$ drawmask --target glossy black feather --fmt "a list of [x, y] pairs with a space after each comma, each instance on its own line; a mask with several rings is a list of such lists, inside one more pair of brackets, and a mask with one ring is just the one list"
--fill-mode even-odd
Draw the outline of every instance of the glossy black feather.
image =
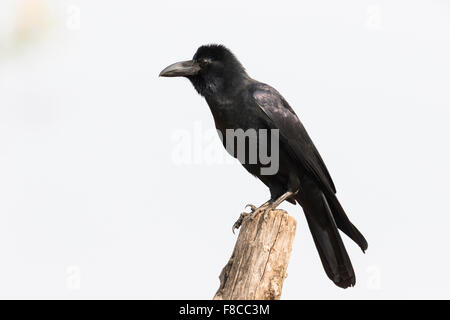
[[367, 242], [360, 232], [350, 221], [335, 195], [336, 189], [328, 170], [325, 165], [319, 153], [298, 117], [283, 97], [273, 88], [265, 84], [259, 83], [255, 83], [250, 89], [257, 104], [266, 114], [271, 127], [280, 129], [280, 138], [289, 148], [291, 156], [295, 158], [297, 163], [303, 167], [307, 172], [322, 188], [326, 195], [327, 200], [332, 208], [333, 215], [338, 227], [360, 246], [364, 252], [367, 248]]
[[284, 98], [273, 88], [250, 78], [243, 67], [230, 50], [220, 45], [210, 45], [200, 47], [192, 60], [201, 66], [201, 70], [196, 74], [187, 76], [199, 93], [204, 96], [211, 110], [217, 128], [222, 134], [226, 146], [225, 131], [229, 129], [278, 129], [280, 134], [279, 155], [279, 169], [275, 175], [262, 175], [260, 169], [264, 166], [259, 158], [256, 164], [243, 163], [244, 168], [262, 181], [270, 189], [271, 199], [275, 199], [286, 192], [300, 190], [298, 194], [288, 200], [293, 203], [298, 202], [302, 207], [324, 268], [328, 276], [336, 285], [344, 288], [355, 285], [355, 276], [353, 268], [338, 231], [338, 227], [359, 245], [363, 251], [367, 249], [367, 242], [362, 235], [350, 221], [335, 195], [336, 189], [330, 174], [323, 160], [300, 120]]
[[271, 126], [280, 130], [280, 135], [285, 143], [289, 146], [291, 153], [323, 187], [329, 191], [335, 193], [336, 191], [333, 181], [321, 157], [309, 136], [304, 127], [293, 110], [282, 96], [273, 88], [265, 84], [256, 82], [250, 89], [255, 100], [258, 105], [268, 117], [268, 121], [272, 122]]

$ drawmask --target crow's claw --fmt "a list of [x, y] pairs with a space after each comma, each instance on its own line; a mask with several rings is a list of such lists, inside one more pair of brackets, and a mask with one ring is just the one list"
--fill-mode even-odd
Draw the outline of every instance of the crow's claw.
[[247, 218], [247, 216], [251, 214], [249, 213], [244, 212], [240, 214], [240, 216], [237, 221], [233, 224], [232, 229], [233, 234], [235, 234], [235, 230], [240, 228], [246, 216]]

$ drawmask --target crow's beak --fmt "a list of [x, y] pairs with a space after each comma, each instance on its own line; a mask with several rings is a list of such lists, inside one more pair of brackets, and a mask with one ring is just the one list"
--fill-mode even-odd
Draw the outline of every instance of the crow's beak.
[[167, 67], [163, 70], [161, 72], [158, 76], [165, 77], [170, 77], [191, 76], [195, 75], [200, 71], [200, 67], [197, 62], [193, 61], [194, 60], [190, 60], [188, 61], [184, 61], [175, 63]]

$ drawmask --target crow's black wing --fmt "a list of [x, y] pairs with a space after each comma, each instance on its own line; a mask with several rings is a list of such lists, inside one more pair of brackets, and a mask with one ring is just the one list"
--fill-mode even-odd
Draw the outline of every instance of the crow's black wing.
[[327, 191], [334, 194], [336, 191], [333, 181], [320, 155], [302, 124], [293, 110], [281, 95], [274, 88], [258, 82], [252, 89], [252, 94], [257, 104], [267, 116], [269, 127], [279, 129], [280, 140], [286, 144], [291, 154], [317, 182], [321, 186]]
[[325, 195], [338, 228], [346, 234], [358, 244], [364, 252], [367, 248], [368, 244], [364, 237], [354, 225], [350, 221], [335, 195], [336, 191], [333, 181], [320, 155], [302, 124], [290, 106], [276, 90], [266, 84], [257, 83], [252, 89], [252, 94], [255, 101], [265, 115], [268, 127], [279, 129], [280, 140], [284, 145], [294, 159], [308, 172], [310, 177], [314, 179]]

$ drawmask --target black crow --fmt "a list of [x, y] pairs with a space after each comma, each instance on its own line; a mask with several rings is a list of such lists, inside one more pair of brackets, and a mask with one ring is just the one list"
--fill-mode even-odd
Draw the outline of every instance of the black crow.
[[[299, 203], [303, 209], [323, 266], [329, 278], [339, 287], [346, 288], [355, 284], [355, 276], [353, 268], [339, 233], [338, 228], [357, 243], [364, 252], [369, 247], [364, 237], [350, 221], [335, 195], [336, 191], [333, 181], [320, 155], [298, 117], [288, 103], [274, 88], [250, 78], [241, 64], [230, 50], [221, 45], [208, 45], [199, 47], [192, 60], [175, 63], [164, 69], [159, 75], [165, 77], [187, 77], [195, 88], [206, 100], [212, 113], [216, 127], [228, 151], [227, 130], [240, 130], [246, 132], [251, 129], [261, 132], [275, 131], [278, 135], [277, 155], [279, 164], [276, 172], [263, 173], [262, 168], [267, 167], [267, 159], [262, 159], [256, 150], [257, 161], [249, 161], [252, 145], [245, 139], [244, 158], [239, 160], [249, 172], [260, 179], [270, 190], [270, 200], [258, 208], [251, 206], [254, 215], [277, 207], [284, 199], [294, 204]], [[267, 135], [257, 135], [258, 140], [264, 140], [270, 150], [274, 143]], [[237, 152], [232, 152], [233, 156], [238, 157]], [[232, 143], [236, 143], [235, 136]], [[257, 148], [263, 145], [258, 143]], [[240, 227], [238, 221], [236, 227]]]

